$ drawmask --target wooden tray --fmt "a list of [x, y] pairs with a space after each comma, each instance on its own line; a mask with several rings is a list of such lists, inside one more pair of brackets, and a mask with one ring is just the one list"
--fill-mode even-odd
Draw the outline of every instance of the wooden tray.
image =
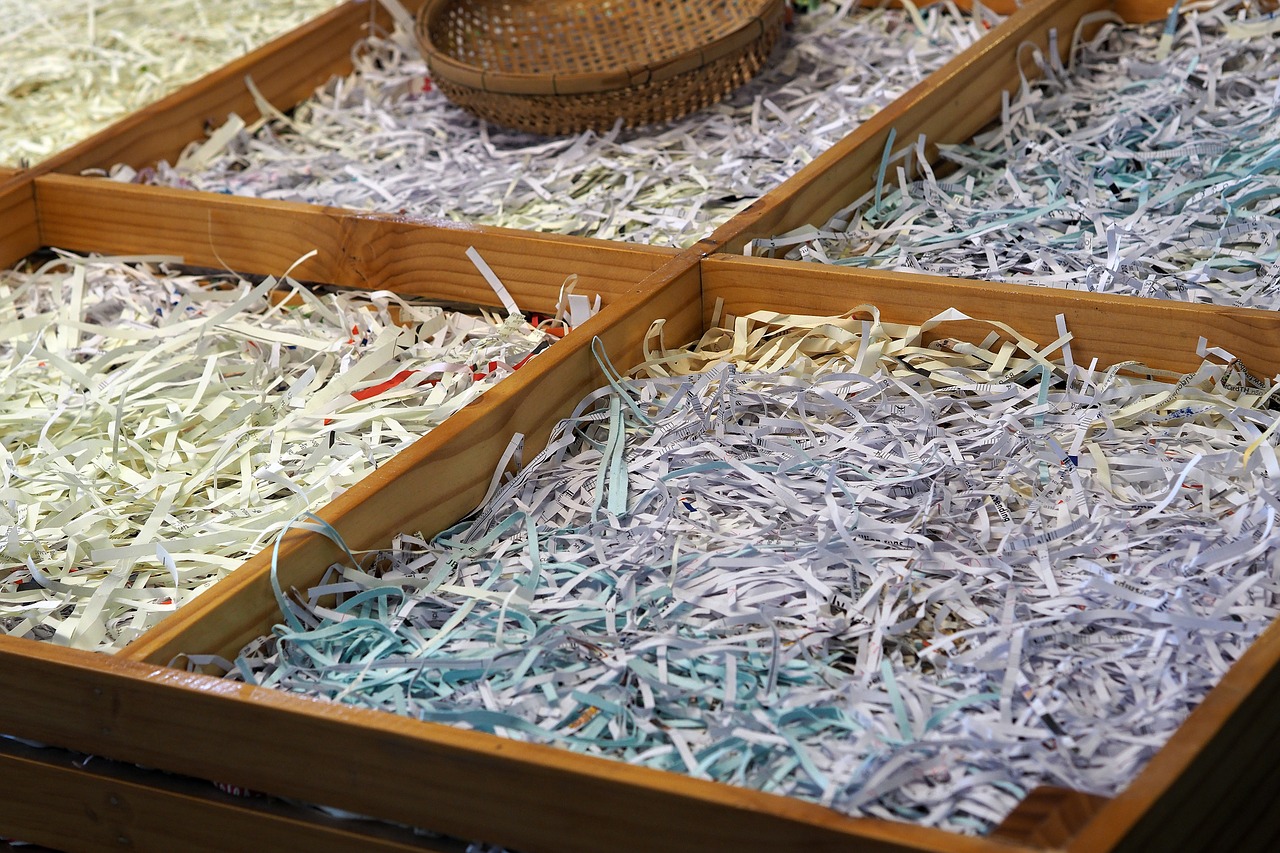
[[[829, 180], [852, 196], [869, 187], [890, 126], [904, 139], [922, 131], [939, 141], [961, 141], [998, 114], [1000, 89], [1017, 83], [1016, 48], [1025, 39], [1044, 45], [1049, 26], [1067, 32], [1102, 0], [1038, 0], [776, 191], [687, 252], [655, 251], [582, 240], [95, 181], [52, 173], [171, 158], [213, 118], [257, 115], [240, 82], [247, 71], [276, 104], [293, 103], [343, 67], [351, 39], [378, 4], [350, 3], [29, 172], [0, 178], [0, 261], [9, 264], [44, 244], [108, 252], [164, 251], [252, 273], [279, 273], [312, 247], [320, 253], [296, 274], [319, 282], [422, 293], [420, 281], [433, 276], [433, 293], [455, 301], [493, 301], [459, 252], [474, 244], [527, 310], [547, 311], [566, 272], [577, 271], [607, 304], [600, 315], [431, 433], [321, 512], [356, 548], [383, 545], [404, 529], [435, 533], [474, 507], [512, 433], [527, 433], [530, 454], [583, 394], [604, 383], [588, 346], [597, 334], [619, 367], [636, 362], [650, 321], [667, 317], [667, 341], [697, 339], [719, 297], [733, 314], [762, 308], [819, 313], [875, 302], [889, 321], [918, 321], [946, 307], [1007, 321], [1033, 337], [1056, 338], [1056, 314], [1067, 316], [1077, 357], [1108, 363], [1133, 356], [1176, 371], [1193, 367], [1198, 337], [1234, 351], [1256, 371], [1280, 373], [1280, 318], [1270, 312], [1179, 304], [715, 255], [839, 208], [817, 184]], [[1280, 699], [1280, 634], [1268, 629], [1130, 787], [1110, 801], [1060, 789], [1039, 789], [989, 838], [977, 839], [901, 824], [846, 818], [815, 805], [483, 735], [240, 685], [167, 666], [182, 651], [233, 653], [277, 618], [262, 555], [113, 658], [0, 636], [0, 731], [190, 776], [214, 779], [528, 851], [661, 850], [844, 850], [947, 851], [1268, 849], [1280, 836], [1279, 723], [1267, 708]], [[146, 849], [247, 847], [329, 849], [458, 849], [457, 845], [359, 824], [332, 824], [307, 811], [226, 799], [192, 781], [152, 772], [68, 765], [67, 754], [0, 744], [0, 831], [65, 849], [99, 849], [112, 843]], [[285, 585], [307, 586], [337, 555], [327, 539], [299, 532], [282, 547], [279, 572]]]
[[[247, 640], [269, 629], [276, 616], [264, 561], [255, 560], [113, 658], [0, 639], [0, 690], [25, 695], [21, 707], [0, 707], [0, 730], [159, 768], [238, 784], [527, 851], [821, 849], [984, 851], [1044, 849], [1239, 849], [1253, 831], [1263, 840], [1277, 830], [1271, 762], [1256, 760], [1280, 747], [1280, 721], [1264, 711], [1280, 690], [1280, 627], [1268, 630], [1129, 788], [1109, 802], [1060, 790], [1037, 793], [991, 838], [971, 838], [909, 825], [843, 817], [819, 806], [496, 737], [293, 696], [169, 668], [164, 664], [183, 651], [232, 654]], [[618, 365], [638, 362], [640, 341], [651, 319], [668, 318], [667, 340], [695, 340], [717, 298], [735, 315], [760, 308], [818, 313], [839, 312], [860, 303], [878, 304], [886, 321], [919, 321], [947, 307], [1012, 323], [1027, 334], [1057, 337], [1055, 315], [1063, 313], [1077, 334], [1072, 347], [1078, 359], [1140, 357], [1174, 370], [1191, 363], [1199, 336], [1237, 353], [1256, 371], [1280, 370], [1280, 317], [1271, 312], [1181, 305], [1155, 312], [1141, 299], [959, 282], [924, 288], [916, 278], [721, 256], [700, 260], [690, 251], [672, 261], [592, 324]], [[356, 548], [385, 542], [402, 530], [439, 531], [473, 507], [511, 430], [530, 433], [529, 453], [541, 446], [551, 422], [602, 382], [585, 335], [563, 343], [439, 428], [396, 459], [394, 476], [355, 505], [340, 500], [324, 514]], [[283, 585], [313, 584], [336, 554], [326, 538], [304, 533], [292, 538], [278, 565]]]
[[[462, 228], [389, 216], [141, 186], [50, 174], [16, 182], [0, 195], [0, 264], [10, 265], [41, 246], [110, 254], [172, 254], [195, 266], [227, 267], [243, 273], [281, 275], [310, 251], [316, 255], [293, 269], [296, 280], [364, 289], [391, 290], [407, 296], [428, 297], [448, 304], [494, 306], [499, 301], [464, 253], [475, 246], [524, 311], [553, 314], [564, 280], [571, 273], [578, 274], [578, 293], [600, 296], [606, 315], [615, 303], [625, 303], [640, 280], [676, 256], [675, 250], [628, 246], [581, 238], [553, 238], [496, 228]], [[394, 459], [339, 500], [358, 507], [389, 478], [387, 471], [396, 467]]]

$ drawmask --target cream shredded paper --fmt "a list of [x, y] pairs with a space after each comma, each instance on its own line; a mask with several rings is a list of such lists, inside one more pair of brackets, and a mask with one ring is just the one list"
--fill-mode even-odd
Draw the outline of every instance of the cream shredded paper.
[[213, 280], [168, 269], [166, 259], [101, 259], [62, 255], [34, 270], [0, 272], [0, 631], [96, 650], [115, 650], [241, 564], [299, 511], [319, 508], [553, 341], [563, 327], [553, 319], [537, 330], [522, 315], [472, 316], [407, 302], [388, 292], [321, 292], [269, 278], [255, 285], [229, 275]]
[[338, 4], [334, 0], [67, 0], [0, 0], [0, 141], [0, 167], [38, 162], [175, 90], [179, 86], [215, 70]]

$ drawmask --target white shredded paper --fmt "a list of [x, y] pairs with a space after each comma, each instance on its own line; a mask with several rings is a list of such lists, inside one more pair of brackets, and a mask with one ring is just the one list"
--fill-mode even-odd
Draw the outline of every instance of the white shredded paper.
[[752, 251], [836, 264], [1280, 310], [1280, 259], [1275, 236], [1280, 220], [1280, 67], [1274, 34], [1280, 27], [1274, 14], [1257, 15], [1249, 4], [1233, 0], [1149, 26], [1105, 25], [1091, 41], [1073, 41], [1070, 68], [1060, 65], [1056, 51], [1022, 50], [1028, 65], [1033, 57], [1044, 77], [1022, 87], [1005, 105], [999, 125], [964, 145], [944, 146], [932, 168], [925, 160], [923, 140], [897, 139], [873, 190], [820, 227], [809, 226], [753, 244]]
[[236, 116], [206, 141], [191, 144], [176, 164], [162, 163], [140, 174], [117, 166], [112, 177], [211, 191], [433, 217], [559, 233], [687, 247], [785, 179], [979, 37], [997, 18], [988, 13], [975, 20], [946, 2], [910, 14], [900, 9], [861, 9], [849, 0], [800, 16], [763, 73], [724, 101], [676, 122], [632, 130], [556, 138], [538, 137], [487, 125], [451, 104], [432, 86], [411, 34], [369, 38], [355, 46], [356, 72], [334, 80], [288, 115], [270, 104], [260, 104], [267, 119], [249, 128]]
[[[105, 651], [117, 649], [240, 565], [300, 510], [320, 508], [554, 340], [562, 328], [536, 329], [520, 315], [469, 315], [404, 301], [388, 291], [315, 293], [286, 279], [252, 284], [230, 275], [210, 279], [167, 269], [166, 259], [98, 259], [67, 254], [33, 270], [0, 273], [0, 627], [7, 634]], [[294, 304], [270, 298], [282, 286]]]
[[276, 589], [286, 621], [224, 667], [249, 682], [812, 800], [850, 814], [910, 821], [962, 833], [989, 832], [1034, 785], [1049, 784], [1110, 796], [1123, 788], [1276, 614], [1280, 574], [1276, 386], [1218, 348], [1202, 345], [1203, 364], [1192, 374], [1074, 362], [1064, 323], [1059, 340], [1038, 344], [999, 323], [978, 343], [944, 337], [960, 312], [948, 310], [918, 328], [885, 323], [866, 305], [839, 319], [752, 314], [708, 333], [695, 351], [654, 352], [638, 379], [620, 378], [587, 397], [528, 465], [499, 481], [474, 515], [430, 541], [404, 534], [387, 550], [336, 566], [307, 594]]
[[215, 70], [337, 5], [336, 0], [25, 0], [0, 0], [0, 167], [37, 162], [85, 138], [127, 114], [156, 101], [186, 83]]

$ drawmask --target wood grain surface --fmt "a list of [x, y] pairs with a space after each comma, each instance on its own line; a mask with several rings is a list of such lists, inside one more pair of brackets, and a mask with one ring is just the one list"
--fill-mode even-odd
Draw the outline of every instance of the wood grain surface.
[[0, 737], [0, 771], [4, 794], [0, 799], [0, 835], [71, 853], [121, 849], [140, 851], [226, 851], [230, 849], [272, 851], [412, 851], [435, 853], [464, 853], [466, 845], [458, 841], [429, 838], [392, 825], [332, 818], [317, 810], [262, 797], [243, 797], [222, 793], [211, 783], [52, 748], [37, 748]]
[[[739, 315], [758, 310], [789, 310], [795, 313], [838, 314], [864, 303], [879, 306], [885, 320], [919, 323], [949, 308], [957, 308], [973, 318], [999, 320], [1044, 345], [1058, 338], [1055, 316], [1062, 314], [1073, 337], [1071, 344], [1074, 360], [1083, 364], [1096, 357], [1101, 367], [1133, 359], [1150, 367], [1178, 371], [1194, 371], [1202, 360], [1196, 355], [1200, 337], [1235, 354], [1256, 375], [1270, 377], [1280, 373], [1280, 312], [1153, 300], [1025, 286], [976, 282], [907, 273], [883, 272], [717, 254], [703, 263], [704, 317], [708, 320], [717, 298], [725, 299], [726, 310]], [[966, 327], [949, 325], [946, 334], [953, 336]], [[982, 335], [991, 327], [975, 325], [969, 331]]]
[[10, 267], [40, 247], [38, 220], [33, 183], [25, 178], [0, 183], [0, 268]]
[[1043, 786], [1033, 789], [992, 833], [992, 837], [1020, 842], [1034, 847], [1056, 849], [1071, 841], [1082, 827], [1087, 824], [1107, 801], [1105, 798], [1061, 787]]
[[311, 250], [318, 254], [293, 270], [296, 279], [362, 288], [391, 289], [401, 293], [483, 305], [500, 304], [464, 252], [475, 246], [524, 311], [553, 312], [562, 284], [571, 272], [579, 276], [576, 293], [602, 296], [604, 304], [635, 289], [641, 279], [675, 256], [678, 251], [398, 216], [364, 213], [296, 203], [243, 198], [48, 174], [35, 180], [43, 244], [67, 249], [105, 253], [173, 253], [193, 264], [280, 276]]
[[[1113, 8], [1116, 13], [1129, 23], [1143, 23], [1167, 19], [1172, 4], [1169, 0], [1115, 0]], [[1003, 15], [1011, 15], [1022, 5], [1018, 0], [987, 0], [982, 4], [987, 8]], [[973, 7], [973, 0], [957, 0], [957, 6], [967, 11]], [[863, 5], [876, 5], [870, 0], [864, 0]]]

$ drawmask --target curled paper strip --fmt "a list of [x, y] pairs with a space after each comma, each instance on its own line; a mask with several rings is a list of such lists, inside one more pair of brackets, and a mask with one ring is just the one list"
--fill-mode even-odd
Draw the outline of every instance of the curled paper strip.
[[161, 259], [98, 259], [64, 255], [33, 271], [0, 274], [0, 631], [98, 650], [115, 650], [238, 566], [298, 511], [322, 506], [557, 338], [520, 317], [469, 316], [403, 300], [388, 291], [315, 293], [290, 281], [251, 284], [228, 275], [217, 281], [167, 270]]
[[43, 0], [37, 3], [20, 0], [0, 0], [0, 163], [0, 167], [39, 161], [171, 92], [183, 84], [220, 67], [300, 25], [337, 4], [337, 0], [238, 0]]
[[1272, 35], [1248, 24], [1249, 3], [1228, 2], [1170, 19], [1170, 25], [1122, 26], [1107, 22], [1092, 40], [1073, 42], [1070, 68], [1059, 64], [1056, 49], [1043, 53], [1026, 45], [1023, 62], [1038, 64], [1044, 77], [1023, 87], [1005, 103], [1001, 124], [963, 145], [940, 146], [939, 163], [929, 165], [923, 140], [901, 139], [891, 143], [875, 189], [818, 228], [810, 226], [754, 244], [753, 250], [830, 263], [1141, 296], [1280, 309], [1280, 258], [1275, 241], [1280, 203], [1280, 132], [1276, 119], [1280, 72]]
[[1277, 612], [1275, 386], [1215, 348], [1196, 372], [1178, 377], [1132, 363], [1105, 370], [1071, 359], [1069, 331], [1044, 346], [995, 321], [978, 343], [946, 336], [964, 315], [951, 310], [916, 328], [881, 322], [873, 307], [839, 318], [764, 313], [729, 319], [690, 349], [654, 351], [635, 379], [616, 376], [552, 431], [547, 448], [495, 488], [473, 516], [429, 541], [403, 534], [384, 552], [333, 567], [310, 593], [279, 598], [287, 621], [225, 666], [249, 682], [816, 801], [844, 811], [980, 834], [999, 822], [1031, 787], [1048, 783], [1106, 795], [1121, 790]]
[[671, 124], [563, 138], [546, 138], [489, 127], [448, 102], [432, 86], [411, 35], [400, 30], [384, 38], [369, 38], [355, 47], [356, 72], [335, 80], [287, 116], [268, 104], [261, 105], [269, 120], [242, 131], [233, 117], [229, 132], [191, 146], [177, 164], [162, 163], [140, 175], [118, 166], [114, 177], [204, 190], [383, 211], [654, 244], [688, 246], [786, 178], [980, 36], [985, 27], [946, 2], [922, 11], [917, 21], [900, 9], [865, 10], [846, 0], [801, 17], [766, 71], [723, 102]]

